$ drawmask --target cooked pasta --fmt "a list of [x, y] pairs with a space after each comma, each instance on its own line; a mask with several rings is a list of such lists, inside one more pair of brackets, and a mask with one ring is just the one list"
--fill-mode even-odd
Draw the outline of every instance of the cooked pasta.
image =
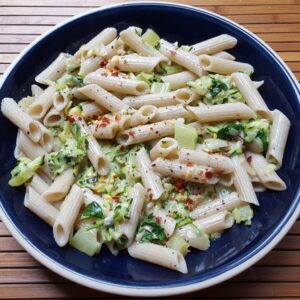
[[180, 45], [161, 39], [153, 29], [145, 30], [132, 26], [118, 33], [115, 28], [106, 28], [72, 54], [62, 53], [42, 72], [35, 77], [36, 83], [31, 86], [32, 95], [27, 95], [19, 101], [5, 97], [1, 104], [1, 113], [19, 128], [14, 155], [18, 161], [11, 173], [10, 187], [26, 185], [24, 205], [34, 214], [53, 227], [54, 240], [60, 248], [68, 244], [91, 257], [101, 252], [102, 245], [106, 245], [113, 255], [124, 249], [134, 258], [184, 273], [189, 271], [184, 257], [191, 247], [205, 252], [221, 233], [236, 223], [251, 226], [254, 205], [261, 210], [256, 193], [269, 189], [279, 191], [289, 188], [274, 170], [281, 168], [291, 121], [277, 109], [270, 111], [262, 95], [256, 90], [265, 82], [252, 80], [254, 68], [245, 62], [235, 61], [235, 57], [227, 51], [238, 43], [235, 37], [224, 34], [190, 45]]

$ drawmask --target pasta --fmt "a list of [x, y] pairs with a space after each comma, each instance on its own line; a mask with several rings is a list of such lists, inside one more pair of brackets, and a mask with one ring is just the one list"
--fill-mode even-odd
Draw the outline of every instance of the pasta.
[[250, 227], [254, 216], [253, 206], [261, 210], [256, 193], [268, 190], [283, 191], [289, 187], [275, 172], [282, 166], [291, 121], [278, 109], [270, 111], [258, 89], [265, 81], [254, 81], [252, 75], [254, 67], [244, 62], [237, 62], [228, 50], [238, 43], [235, 37], [224, 34], [190, 45], [181, 45], [164, 40], [153, 30], [131, 26], [118, 34], [116, 28], [106, 28], [72, 54], [62, 53], [34, 79], [41, 85], [31, 84], [32, 95], [27, 95], [19, 101], [8, 98], [2, 99], [1, 113], [19, 128], [14, 153], [17, 162], [8, 184], [13, 187], [26, 185], [24, 206], [52, 227], [54, 240], [59, 247], [70, 246], [90, 256], [98, 254], [105, 245], [114, 256], [124, 249], [135, 258], [183, 273], [189, 272], [185, 259], [191, 247], [204, 252], [227, 229], [239, 223]]

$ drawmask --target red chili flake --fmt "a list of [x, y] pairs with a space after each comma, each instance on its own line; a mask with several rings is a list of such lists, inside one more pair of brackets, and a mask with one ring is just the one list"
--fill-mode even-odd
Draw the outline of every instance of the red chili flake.
[[112, 71], [112, 76], [118, 76], [119, 75], [119, 71]]
[[208, 179], [211, 179], [213, 177], [213, 173], [209, 171], [207, 171], [206, 170], [205, 175]]
[[162, 219], [161, 217], [156, 217], [155, 219], [156, 223], [161, 223]]
[[135, 135], [135, 132], [133, 131], [129, 131], [128, 134], [132, 137], [136, 136]]
[[69, 115], [66, 117], [66, 120], [72, 123], [76, 121], [75, 120], [73, 116]]
[[104, 116], [102, 118], [102, 122], [104, 122], [109, 124], [110, 123], [110, 119]]
[[106, 60], [101, 61], [100, 64], [101, 67], [105, 67], [108, 63], [108, 60], [104, 59]]
[[101, 123], [100, 122], [99, 127], [104, 127], [104, 128], [108, 126], [110, 124], [106, 123]]
[[77, 118], [81, 121], [83, 119], [80, 117]]
[[120, 199], [120, 196], [116, 195], [117, 196], [112, 196], [112, 199], [116, 201], [117, 203]]
[[149, 193], [149, 201], [153, 201], [153, 194], [151, 193]]
[[115, 117], [116, 122], [117, 121], [120, 121], [121, 119], [121, 115], [117, 114]]
[[174, 178], [172, 179], [174, 186], [175, 184], [176, 191], [178, 192], [183, 188], [184, 184], [184, 182], [180, 179]]
[[175, 56], [176, 55], [176, 51], [171, 50], [170, 52], [172, 56]]
[[247, 160], [248, 163], [251, 163], [252, 161], [252, 156], [248, 156], [246, 160]]
[[186, 166], [191, 167], [194, 165], [192, 162], [188, 162], [187, 161]]
[[119, 70], [118, 66], [113, 67], [115, 68], [115, 70], [119, 71]]
[[188, 198], [185, 200], [185, 205], [191, 212], [193, 209], [194, 203], [192, 199]]
[[120, 149], [122, 151], [126, 151], [127, 148], [125, 146], [121, 146]]

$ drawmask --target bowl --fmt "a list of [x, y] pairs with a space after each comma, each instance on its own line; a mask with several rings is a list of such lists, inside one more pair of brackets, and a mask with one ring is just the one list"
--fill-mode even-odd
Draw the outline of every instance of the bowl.
[[285, 235], [296, 219], [300, 211], [299, 184], [299, 152], [300, 142], [298, 136], [300, 129], [300, 93], [297, 81], [283, 61], [261, 40], [241, 26], [219, 15], [200, 9], [182, 5], [169, 3], [146, 2], [140, 3], [135, 2], [104, 7], [75, 17], [60, 24], [41, 36], [22, 52], [3, 77], [0, 86], [0, 98], [11, 97], [18, 99], [30, 93], [30, 84], [34, 82], [34, 76], [42, 70], [61, 52], [72, 53], [101, 30], [109, 26], [116, 27], [119, 31], [131, 25], [136, 25], [144, 29], [151, 27], [162, 37], [172, 42], [177, 41], [181, 44], [191, 44], [224, 33], [230, 34], [238, 39], [238, 45], [230, 51], [238, 60], [252, 64], [256, 70], [252, 79], [266, 81], [260, 91], [270, 109], [277, 108], [287, 115], [292, 124], [284, 158], [284, 164], [278, 173], [287, 184], [287, 190], [282, 192], [267, 191], [259, 194], [260, 207], [256, 209], [251, 227], [237, 225], [224, 233], [221, 238], [212, 243], [211, 248], [206, 252], [193, 251], [187, 256], [188, 274], [181, 274], [131, 258], [125, 251], [116, 256], [112, 256], [107, 249], [102, 249], [99, 256], [89, 257], [68, 246], [60, 249], [54, 242], [51, 228], [23, 206], [24, 188], [13, 189], [6, 185], [15, 162], [13, 155], [17, 129], [0, 114], [0, 165], [0, 216], [13, 235], [24, 248], [39, 261], [53, 271], [77, 283], [99, 290], [118, 294], [138, 296], [158, 296], [184, 293], [208, 287], [228, 279], [239, 273], [255, 263], [271, 250]]

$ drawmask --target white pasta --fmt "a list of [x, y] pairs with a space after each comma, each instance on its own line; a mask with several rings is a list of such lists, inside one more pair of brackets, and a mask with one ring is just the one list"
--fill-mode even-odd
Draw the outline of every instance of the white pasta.
[[260, 154], [255, 153], [251, 152], [247, 152], [246, 155], [247, 157], [251, 157], [251, 161], [250, 163], [253, 168], [255, 171], [260, 181], [263, 185], [269, 189], [274, 190], [281, 191], [286, 189], [286, 185], [283, 180], [279, 177], [272, 167], [264, 157]]
[[235, 57], [229, 53], [224, 51], [220, 51], [222, 52], [219, 52], [215, 54], [211, 55], [214, 57], [223, 59], [232, 60], [230, 61], [235, 60]]
[[179, 251], [159, 245], [151, 243], [133, 243], [128, 249], [129, 254], [133, 257], [142, 260], [172, 269], [178, 271], [182, 273], [187, 273], [187, 268], [185, 260], [183, 256]]
[[231, 120], [246, 119], [250, 119], [256, 117], [255, 113], [246, 105], [242, 103], [228, 103], [224, 104], [220, 104], [209, 106], [205, 105], [195, 106], [186, 106], [187, 110], [194, 114], [197, 119], [201, 122], [211, 122]]
[[172, 177], [179, 178], [189, 182], [195, 182], [209, 184], [216, 184], [220, 179], [214, 175], [212, 168], [203, 166], [195, 165], [191, 165], [181, 163], [177, 161], [164, 159], [165, 158], [158, 158], [153, 161], [152, 165], [155, 171], [159, 173], [163, 176], [167, 176]]
[[233, 162], [234, 172], [234, 177], [233, 182], [234, 180], [234, 185], [240, 197], [243, 201], [257, 205], [259, 205], [259, 203], [253, 188], [250, 177], [244, 169], [241, 164], [242, 159], [244, 158], [242, 156], [236, 155], [231, 158], [232, 164]]
[[231, 213], [226, 210], [220, 212], [198, 220], [193, 221], [193, 224], [199, 228], [199, 229], [203, 229], [206, 233], [209, 233], [220, 232], [228, 228], [232, 227], [234, 223], [234, 219]]
[[155, 146], [151, 149], [150, 154], [151, 159], [154, 160], [159, 157], [168, 158], [176, 158], [178, 154], [178, 143], [176, 139], [168, 137], [167, 137], [158, 141]]
[[68, 93], [63, 90], [62, 91], [58, 91], [54, 93], [53, 98], [53, 104], [54, 108], [58, 111], [63, 111], [67, 106], [70, 100], [70, 97]]
[[248, 75], [243, 73], [233, 73], [232, 77], [237, 87], [240, 91], [247, 104], [256, 114], [262, 118], [266, 118], [267, 119], [272, 120], [272, 114], [270, 110], [268, 108], [265, 102], [259, 93]]
[[66, 245], [73, 233], [74, 224], [79, 213], [81, 207], [83, 203], [83, 195], [81, 190], [75, 183], [71, 189], [69, 193], [65, 199], [62, 205], [58, 215], [55, 221], [53, 226], [53, 230], [54, 238], [58, 246], [62, 247]]
[[176, 220], [168, 216], [166, 211], [162, 209], [156, 209], [158, 210], [154, 210], [154, 216], [155, 216], [158, 223], [164, 230], [165, 233], [168, 238], [171, 237], [174, 232], [176, 228]]
[[143, 184], [147, 191], [151, 194], [151, 198], [155, 200], [159, 199], [162, 194], [163, 194], [164, 190], [159, 177], [154, 171], [149, 157], [144, 147], [136, 154], [136, 162], [137, 168], [141, 176]]
[[241, 200], [236, 192], [233, 192], [228, 195], [224, 196], [203, 204], [201, 204], [194, 209], [190, 214], [191, 219], [201, 219], [212, 215], [218, 213], [218, 212], [227, 210], [230, 211], [236, 207], [238, 207], [244, 204], [245, 202]]
[[231, 36], [226, 34], [223, 34], [212, 38], [198, 43], [193, 45], [191, 50], [190, 52], [197, 55], [204, 54], [213, 54], [223, 50], [225, 50], [233, 48], [237, 43], [237, 39]]
[[44, 221], [51, 226], [53, 226], [59, 214], [59, 211], [42, 197], [34, 188], [29, 185], [26, 189], [26, 194], [24, 200], [24, 206], [28, 208], [30, 210], [36, 215]]
[[278, 110], [273, 110], [273, 119], [269, 141], [268, 149], [267, 152], [266, 157], [268, 161], [276, 164], [276, 169], [279, 169], [281, 167], [284, 153], [286, 145], [288, 135], [290, 127], [290, 121], [282, 112]]
[[6, 118], [7, 118], [14, 124], [18, 127], [27, 135], [28, 135], [33, 142], [38, 142], [40, 139], [42, 134], [41, 129], [39, 123], [22, 110], [12, 98], [4, 98], [1, 103], [1, 111]]
[[93, 102], [83, 102], [85, 103], [81, 103], [82, 114], [84, 117], [85, 118], [92, 118], [99, 115], [102, 115], [108, 111], [102, 107], [100, 107], [97, 103]]
[[39, 97], [43, 92], [44, 90], [39, 86], [35, 84], [31, 85], [31, 88], [32, 96], [35, 98]]
[[32, 178], [29, 184], [31, 187], [41, 195], [46, 191], [49, 189], [49, 184], [40, 176], [36, 173]]
[[49, 85], [49, 83], [53, 82], [60, 78], [65, 71], [66, 69], [66, 65], [67, 59], [71, 56], [68, 54], [64, 53], [60, 53], [56, 59], [44, 70], [38, 75], [35, 77], [35, 81], [39, 83]]
[[62, 122], [64, 121], [64, 114], [62, 111], [58, 111], [53, 107], [52, 107], [45, 116], [43, 122], [44, 125], [47, 126], [52, 127], [57, 126]]
[[203, 74], [203, 69], [200, 64], [200, 62], [197, 56], [181, 49], [176, 49], [178, 48], [174, 45], [162, 39], [160, 41], [160, 47], [159, 51], [165, 56], [169, 58], [172, 61], [184, 67], [190, 71], [201, 77]]
[[107, 91], [127, 94], [132, 95], [141, 95], [149, 93], [149, 87], [147, 83], [143, 81], [131, 79], [127, 79], [117, 76], [109, 75], [101, 69], [100, 69], [95, 72], [89, 74], [85, 77], [84, 82], [86, 84], [96, 84], [100, 86]]
[[143, 125], [150, 122], [151, 121], [153, 121], [153, 119], [156, 115], [157, 109], [155, 106], [151, 105], [144, 105], [135, 113], [130, 117], [130, 126], [133, 127], [137, 126], [138, 125]]
[[89, 125], [89, 130], [94, 137], [98, 139], [113, 139], [117, 133], [119, 128], [118, 123], [116, 122], [110, 122], [107, 126], [103, 127], [96, 125], [98, 124]]
[[172, 90], [176, 90], [180, 88], [186, 87], [188, 81], [192, 81], [197, 79], [197, 76], [193, 73], [189, 71], [181, 71], [183, 72], [176, 73], [171, 75], [161, 76], [161, 80], [166, 83], [169, 83]]
[[50, 152], [52, 150], [54, 141], [53, 138], [52, 132], [47, 128], [44, 125], [40, 124], [39, 124], [41, 131], [41, 136], [40, 141], [39, 141], [42, 146], [46, 151], [46, 152]]
[[156, 113], [152, 120], [150, 121], [155, 122], [171, 119], [182, 118], [189, 121], [191, 120], [194, 120], [195, 118], [193, 114], [185, 109], [184, 105], [180, 104], [176, 105], [162, 107], [159, 107], [156, 111]]
[[75, 180], [74, 174], [72, 169], [67, 169], [67, 170], [55, 178], [55, 179], [47, 191], [45, 191], [42, 195], [46, 200], [50, 202], [54, 202], [62, 200], [66, 195], [73, 184], [74, 184]]

